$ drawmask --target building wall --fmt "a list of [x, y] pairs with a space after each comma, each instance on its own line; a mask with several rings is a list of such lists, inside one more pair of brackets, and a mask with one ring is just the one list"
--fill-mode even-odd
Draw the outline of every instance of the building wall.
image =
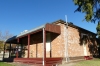
[[[64, 32], [64, 29], [63, 28], [64, 28], [64, 25], [63, 24], [61, 24], [61, 27], [62, 29], [61, 29], [61, 34], [59, 35], [54, 33], [50, 33], [50, 36], [51, 36], [51, 48], [50, 51], [46, 51], [46, 57], [63, 57], [64, 56], [64, 34], [63, 33]], [[43, 57], [43, 38], [42, 38], [43, 36], [42, 36], [42, 32], [31, 35], [31, 45], [30, 45], [30, 57], [34, 57], [34, 58], [37, 57], [37, 58]], [[25, 59], [27, 57], [27, 50], [25, 50]], [[23, 40], [24, 43], [25, 39]], [[25, 42], [24, 44], [28, 42]], [[26, 41], [27, 41], [27, 38]], [[47, 32], [48, 33], [48, 32]], [[27, 44], [26, 44], [27, 45]], [[26, 47], [27, 47], [27, 46]]]
[[[30, 39], [30, 51], [29, 52], [30, 53], [30, 58], [40, 58], [43, 57], [43, 40], [42, 40], [42, 32], [36, 33], [36, 34], [30, 35], [30, 37], [31, 39]], [[28, 39], [23, 39], [23, 42], [22, 43], [25, 44], [26, 48], [28, 49], [28, 46], [27, 45], [28, 45], [28, 42], [27, 41]], [[27, 58], [27, 55], [28, 55], [28, 50], [25, 50], [25, 55], [24, 58]], [[26, 44], [25, 44], [26, 43]]]
[[[83, 46], [80, 45], [80, 38], [78, 29], [74, 28], [69, 26], [68, 29], [68, 33], [66, 29], [65, 30], [65, 25], [60, 23], [59, 24], [61, 27], [61, 34], [55, 38], [55, 36], [51, 37], [56, 39], [52, 40], [51, 45], [52, 45], [51, 50], [52, 48], [52, 57], [65, 57], [65, 52], [67, 53], [67, 51], [65, 51], [65, 47], [66, 46], [65, 43], [66, 45], [68, 41], [68, 57], [69, 56], [70, 57], [83, 56]], [[68, 34], [68, 40], [67, 39], [67, 32]], [[67, 48], [66, 48], [66, 49], [67, 49]]]
[[[93, 54], [98, 55], [98, 52], [96, 40], [96, 35], [91, 34], [92, 33], [86, 32], [85, 31], [78, 29], [80, 28], [70, 27], [69, 25], [68, 30], [65, 29], [65, 25], [60, 23], [58, 25], [62, 26], [61, 27], [61, 34], [56, 37], [54, 33], [52, 36], [52, 39], [55, 39], [51, 41], [51, 45], [52, 57], [65, 57], [65, 53], [67, 53], [67, 51], [65, 51], [65, 45], [66, 47], [65, 43], [66, 45], [68, 41], [68, 55], [70, 57], [78, 57], [82, 56], [80, 57], [85, 56], [84, 51], [84, 47], [82, 42], [81, 44], [82, 39], [81, 38], [81, 33], [84, 33], [89, 35], [90, 34], [93, 36], [95, 36], [91, 39], [89, 38], [84, 41], [86, 41], [85, 45], [86, 43], [86, 50], [87, 56], [93, 55], [95, 55]], [[68, 33], [68, 37], [65, 37], [67, 36], [67, 35]], [[66, 39], [68, 38], [68, 40]]]
[[31, 53], [32, 53], [34, 54], [30, 54], [34, 56], [31, 57], [37, 57], [35, 58], [43, 57], [43, 43], [42, 36], [42, 32], [38, 33], [37, 33], [31, 36], [31, 44], [30, 49]]
[[[80, 35], [81, 31], [79, 29], [72, 27], [69, 26], [68, 29], [68, 33], [67, 31], [64, 24], [59, 23], [58, 25], [62, 26], [61, 27], [61, 34], [59, 35], [54, 33], [50, 33], [51, 37], [51, 50], [46, 52], [46, 56], [49, 57], [65, 57], [65, 53], [67, 53], [65, 50], [65, 44], [67, 44], [67, 40], [66, 42], [67, 38], [67, 32], [68, 34], [68, 56], [71, 57], [75, 57], [84, 56], [84, 52], [83, 45], [81, 43], [80, 39], [81, 39]], [[42, 39], [43, 35], [42, 37], [42, 32], [38, 33], [37, 33], [33, 35], [31, 35], [31, 39], [30, 52], [30, 58], [38, 58], [43, 57], [43, 37]], [[97, 51], [96, 43], [95, 38], [96, 37], [92, 38], [95, 40], [92, 40], [88, 39], [86, 44], [87, 52], [86, 50], [87, 54], [88, 55], [92, 55], [96, 53]], [[26, 57], [25, 55], [26, 58], [27, 56], [27, 49], [25, 52]], [[92, 46], [92, 50], [91, 47], [91, 45]], [[93, 48], [94, 47], [95, 45], [95, 48]]]
[[[61, 34], [55, 38], [55, 36], [51, 37], [56, 39], [52, 40], [51, 45], [52, 45], [51, 50], [52, 48], [52, 57], [65, 57], [65, 44], [67, 44], [68, 41], [68, 57], [69, 56], [70, 57], [83, 56], [83, 46], [82, 46], [78, 43], [80, 43], [80, 39], [79, 41], [80, 38], [78, 29], [72, 27], [68, 27], [68, 40], [67, 42], [67, 36], [66, 38], [67, 34], [66, 36], [67, 32], [65, 28], [65, 25], [63, 24], [59, 24], [61, 27]], [[64, 35], [64, 33], [65, 33], [65, 34]], [[66, 53], [67, 53], [67, 52], [66, 51]]]
[[84, 54], [83, 55], [84, 50], [83, 52], [83, 47], [84, 46], [80, 45], [80, 39], [79, 30], [75, 28], [71, 27], [68, 27], [68, 53], [69, 57], [83, 56]]
[[60, 35], [52, 34], [51, 38], [52, 36], [51, 49], [52, 57], [64, 57], [64, 50], [65, 52], [64, 48], [65, 50], [64, 43], [64, 25], [63, 24], [59, 24], [61, 27], [61, 34]]
[[87, 47], [88, 49], [87, 48], [88, 55], [91, 55], [95, 57], [99, 55], [98, 50], [96, 39], [95, 35], [94, 37], [89, 39]]

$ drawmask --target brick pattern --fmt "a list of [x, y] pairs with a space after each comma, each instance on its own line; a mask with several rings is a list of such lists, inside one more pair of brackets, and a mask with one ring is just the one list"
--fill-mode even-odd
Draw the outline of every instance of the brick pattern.
[[80, 38], [78, 29], [72, 27], [68, 27], [68, 51], [69, 57], [71, 57], [75, 56], [73, 57], [78, 56], [83, 56], [83, 51], [84, 53], [83, 49], [83, 46], [80, 45], [80, 39], [79, 41]]
[[[84, 56], [84, 49], [83, 44], [82, 46], [80, 39], [82, 38], [80, 36], [81, 32], [86, 33], [84, 34], [88, 34], [88, 32], [81, 31], [77, 28], [71, 27], [69, 25], [68, 30], [68, 55], [69, 57], [73, 57]], [[64, 32], [64, 31], [67, 32], [67, 30], [64, 30], [65, 26], [64, 24], [59, 23], [58, 25], [62, 26], [61, 27], [61, 34], [54, 39], [51, 43], [52, 47], [51, 46], [52, 50], [52, 57], [65, 57], [65, 42], [67, 39], [67, 37], [65, 37]], [[97, 55], [98, 54], [97, 49], [97, 45], [95, 37], [96, 37], [95, 34], [93, 38], [92, 39], [94, 40], [91, 40], [89, 37], [88, 40], [85, 41], [87, 41], [86, 46], [86, 51], [88, 56], [91, 55], [96, 54]], [[90, 46], [89, 48], [89, 43], [90, 45], [93, 44], [92, 49]], [[93, 41], [91, 43], [89, 41]]]
[[64, 33], [63, 35], [64, 29], [64, 25], [63, 24], [59, 24], [61, 25], [61, 34], [59, 35], [52, 34], [52, 40], [51, 45], [52, 57], [63, 57], [64, 55], [64, 47], [65, 49], [64, 44]]
[[[39, 58], [43, 57], [43, 44], [42, 35], [42, 31], [41, 33], [37, 33], [33, 35], [31, 35], [30, 46], [30, 53], [29, 51], [30, 55], [30, 58]], [[25, 44], [26, 42], [26, 46], [28, 50], [27, 44], [27, 38], [26, 41], [24, 38], [23, 40], [23, 44]], [[27, 53], [28, 53], [26, 49], [25, 51], [25, 58], [27, 58]], [[25, 42], [24, 43], [24, 41], [25, 41]]]
[[[30, 51], [33, 52], [33, 57], [38, 57], [36, 58], [43, 57], [43, 44], [42, 37], [42, 33], [36, 33], [38, 34], [34, 34], [31, 38], [31, 46]], [[33, 47], [32, 48], [32, 46], [33, 46]]]
[[[60, 25], [61, 29], [61, 34], [60, 35], [53, 33], [51, 33], [51, 51], [46, 52], [46, 56], [49, 57], [65, 57], [65, 52], [66, 54], [65, 49], [65, 44], [66, 42], [65, 41], [67, 40], [67, 36], [66, 38], [64, 33], [66, 33], [67, 35], [66, 31], [67, 32], [64, 28], [65, 28], [65, 25], [60, 23], [57, 25]], [[80, 30], [76, 28], [72, 27], [69, 26], [68, 28], [68, 55], [69, 57], [73, 57], [84, 56], [84, 52], [83, 45], [80, 44], [80, 38], [81, 40], [80, 34]], [[39, 57], [43, 57], [43, 40], [42, 42], [43, 39], [42, 32], [38, 33], [37, 33], [31, 36], [31, 40], [30, 51], [30, 58], [34, 57], [39, 58]], [[90, 37], [88, 41], [87, 39], [87, 45], [86, 43], [87, 51], [87, 55], [93, 55], [93, 53], [96, 54], [97, 52], [97, 46], [96, 48], [97, 44], [95, 40], [95, 35], [93, 39], [94, 40], [90, 40]], [[27, 55], [27, 52], [24, 54]], [[91, 47], [92, 45], [92, 49]]]

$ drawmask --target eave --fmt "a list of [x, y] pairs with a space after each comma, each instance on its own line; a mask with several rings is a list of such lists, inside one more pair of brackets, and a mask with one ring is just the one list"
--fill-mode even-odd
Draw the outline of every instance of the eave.
[[40, 26], [31, 30], [29, 30], [24, 33], [22, 33], [16, 36], [14, 36], [10, 38], [5, 41], [7, 43], [14, 42], [16, 39], [16, 42], [18, 38], [20, 38], [28, 36], [28, 34], [31, 34], [29, 35], [34, 34], [43, 30], [44, 27], [46, 31], [59, 34], [61, 33], [61, 30], [59, 25], [51, 24], [47, 23], [47, 24]]

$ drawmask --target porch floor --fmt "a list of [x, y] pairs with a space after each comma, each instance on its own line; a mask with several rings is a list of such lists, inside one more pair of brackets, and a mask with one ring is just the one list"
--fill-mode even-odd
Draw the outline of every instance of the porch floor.
[[[4, 58], [3, 61], [6, 62], [18, 62], [26, 64], [34, 65], [43, 66], [42, 64], [43, 62], [43, 58]], [[51, 65], [55, 66], [57, 64], [61, 64], [62, 62], [62, 58], [46, 58], [46, 62], [45, 60], [46, 66], [53, 66]]]

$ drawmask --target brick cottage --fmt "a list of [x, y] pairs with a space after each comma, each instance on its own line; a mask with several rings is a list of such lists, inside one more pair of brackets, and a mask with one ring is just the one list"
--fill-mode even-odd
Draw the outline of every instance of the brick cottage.
[[[58, 61], [56, 60], [67, 61], [80, 59], [84, 59], [84, 56], [86, 60], [88, 56], [89, 57], [96, 56], [98, 55], [98, 53], [96, 38], [96, 34], [92, 32], [78, 26], [74, 25], [74, 24], [69, 22], [68, 25], [65, 21], [61, 20], [58, 20], [52, 23], [48, 23], [46, 24], [31, 30], [25, 31], [16, 36], [12, 37], [5, 41], [7, 42], [4, 43], [8, 43], [10, 44], [9, 57], [10, 58], [12, 58], [12, 54], [14, 55], [13, 53], [15, 53], [15, 56], [16, 56], [13, 61], [19, 62], [22, 58], [25, 62], [25, 58], [29, 59], [31, 60], [32, 58], [36, 60], [37, 59], [42, 61], [43, 59], [43, 63], [44, 65], [49, 61], [55, 61], [53, 60]], [[10, 47], [14, 44], [16, 44], [16, 48], [11, 49], [13, 48]], [[14, 51], [12, 50], [15, 49]]]

